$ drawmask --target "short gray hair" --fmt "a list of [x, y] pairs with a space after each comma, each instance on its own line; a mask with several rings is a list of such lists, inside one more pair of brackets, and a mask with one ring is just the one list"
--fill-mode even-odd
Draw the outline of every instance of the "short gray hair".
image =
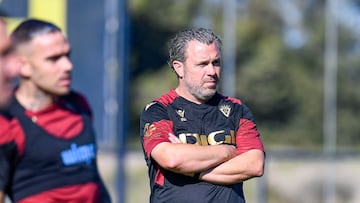
[[170, 40], [168, 45], [169, 55], [168, 65], [173, 69], [172, 62], [176, 60], [182, 62], [186, 61], [186, 49], [189, 42], [193, 40], [196, 40], [202, 43], [209, 45], [213, 43], [215, 43], [221, 53], [221, 47], [222, 43], [221, 40], [212, 30], [204, 28], [199, 28], [193, 27], [195, 28], [189, 28], [179, 32]]

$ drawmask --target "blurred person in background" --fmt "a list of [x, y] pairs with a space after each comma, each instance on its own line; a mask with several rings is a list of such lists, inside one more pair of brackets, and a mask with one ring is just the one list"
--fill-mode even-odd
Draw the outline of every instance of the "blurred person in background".
[[13, 92], [13, 88], [12, 84], [14, 79], [17, 75], [18, 74], [19, 68], [18, 64], [16, 64], [15, 59], [11, 53], [10, 52], [10, 40], [7, 34], [5, 20], [3, 19], [6, 15], [4, 11], [0, 10], [0, 109], [4, 109], [8, 104], [10, 100], [11, 96]]
[[85, 97], [70, 88], [73, 65], [69, 57], [71, 49], [69, 42], [58, 26], [48, 22], [34, 19], [28, 19], [21, 23], [13, 32], [11, 36], [12, 42], [12, 50], [21, 63], [19, 85], [15, 88], [14, 97], [6, 112], [2, 113], [3, 120], [0, 126], [5, 128], [0, 138], [0, 192], [9, 196], [12, 201], [18, 203], [61, 203], [65, 202], [80, 203], [110, 203], [110, 198], [100, 176], [97, 165], [97, 147], [92, 122], [92, 112]]
[[211, 30], [202, 28], [191, 28], [180, 32], [169, 43], [169, 64], [176, 73], [178, 80], [178, 86], [146, 105], [141, 115], [140, 122], [140, 128], [141, 140], [149, 175], [151, 191], [150, 202], [154, 203], [167, 202], [188, 203], [211, 202], [244, 203], [243, 182], [249, 179], [262, 176], [264, 172], [265, 156], [264, 148], [252, 114], [248, 107], [238, 99], [222, 95], [216, 90], [220, 79], [221, 61], [221, 40]]

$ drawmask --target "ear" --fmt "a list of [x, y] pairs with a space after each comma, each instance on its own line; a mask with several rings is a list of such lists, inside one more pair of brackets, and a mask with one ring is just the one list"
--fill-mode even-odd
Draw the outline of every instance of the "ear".
[[174, 60], [172, 63], [174, 69], [179, 78], [183, 78], [184, 74], [184, 64], [182, 62]]
[[18, 64], [19, 62], [20, 69], [20, 73], [19, 71], [20, 76], [25, 77], [30, 77], [32, 72], [32, 67], [29, 61], [24, 57], [19, 57]]

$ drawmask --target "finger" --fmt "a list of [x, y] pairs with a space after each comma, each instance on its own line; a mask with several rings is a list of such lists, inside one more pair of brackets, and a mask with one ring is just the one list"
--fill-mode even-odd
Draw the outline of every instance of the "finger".
[[181, 141], [172, 133], [168, 133], [169, 137], [169, 140], [173, 143], [181, 143]]

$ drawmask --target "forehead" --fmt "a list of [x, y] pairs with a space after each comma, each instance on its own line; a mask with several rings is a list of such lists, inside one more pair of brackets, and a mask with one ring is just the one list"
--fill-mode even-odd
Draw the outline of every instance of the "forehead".
[[198, 59], [216, 58], [220, 57], [220, 51], [216, 44], [217, 43], [213, 43], [208, 45], [204, 43], [200, 42], [196, 40], [193, 40], [189, 42], [187, 48], [186, 47], [187, 53], [187, 58], [200, 58]]
[[40, 46], [57, 45], [61, 45], [68, 44], [68, 42], [65, 36], [60, 32], [51, 32], [53, 33], [48, 33], [39, 35], [34, 37], [32, 40], [32, 44]]
[[34, 49], [35, 49], [44, 53], [68, 52], [70, 48], [68, 41], [64, 35], [60, 32], [55, 32], [51, 33], [48, 33], [40, 35], [34, 37], [30, 44], [31, 44]]

